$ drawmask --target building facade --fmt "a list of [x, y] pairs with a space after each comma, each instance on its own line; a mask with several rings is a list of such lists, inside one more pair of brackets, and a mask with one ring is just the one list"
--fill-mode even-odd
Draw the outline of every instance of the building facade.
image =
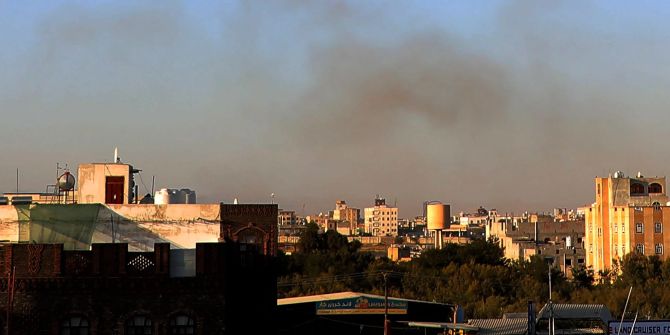
[[254, 246], [237, 243], [214, 243], [198, 244], [192, 259], [189, 263], [167, 244], [156, 244], [153, 252], [129, 252], [127, 243], [94, 244], [91, 251], [65, 250], [62, 244], [9, 244], [0, 246], [0, 270], [4, 278], [0, 279], [0, 294], [11, 299], [0, 299], [0, 327], [5, 334], [88, 334], [92, 335], [143, 334], [149, 335], [186, 334], [202, 335], [221, 334], [262, 333], [270, 331], [271, 317], [276, 305], [276, 278], [272, 271], [271, 258], [260, 255]]
[[365, 208], [364, 212], [365, 228], [365, 232], [374, 236], [398, 236], [398, 208], [387, 206], [385, 199], [378, 197], [375, 200], [375, 207]]
[[667, 258], [666, 246], [670, 246], [670, 209], [666, 192], [666, 182], [665, 177], [644, 177], [639, 174], [635, 177], [625, 177], [620, 171], [611, 176], [604, 178], [595, 178], [595, 184], [596, 200], [590, 207], [584, 208], [585, 218], [585, 234], [586, 262], [595, 272], [613, 269], [616, 260], [620, 259], [624, 255], [631, 252], [637, 252], [647, 256], [656, 255], [663, 259]]
[[282, 226], [289, 225], [295, 225], [296, 223], [296, 218], [295, 211], [285, 210], [279, 210], [278, 215], [278, 225]]
[[[345, 235], [353, 235], [357, 234], [357, 227], [360, 216], [360, 209], [349, 207], [344, 200], [337, 200], [336, 203], [335, 210], [333, 211], [332, 218], [334, 220], [348, 223], [349, 230]], [[342, 233], [346, 232], [343, 226], [341, 234]], [[340, 232], [340, 227], [338, 224], [338, 232]]]

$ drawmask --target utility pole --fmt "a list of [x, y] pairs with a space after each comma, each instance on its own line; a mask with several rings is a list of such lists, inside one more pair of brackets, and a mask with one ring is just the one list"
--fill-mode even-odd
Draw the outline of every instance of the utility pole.
[[388, 273], [384, 272], [382, 274], [384, 282], [384, 303], [385, 307], [384, 314], [384, 335], [390, 335], [389, 323], [388, 316], [388, 287], [387, 274]]
[[552, 282], [551, 271], [552, 269], [550, 265], [549, 267], [549, 300], [548, 305], [549, 303], [549, 335], [553, 335], [555, 334], [554, 323], [554, 315], [552, 299]]

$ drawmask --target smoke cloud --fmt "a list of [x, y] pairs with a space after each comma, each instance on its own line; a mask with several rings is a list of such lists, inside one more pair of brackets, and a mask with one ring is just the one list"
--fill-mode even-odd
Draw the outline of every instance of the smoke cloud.
[[370, 205], [376, 193], [399, 205], [402, 217], [417, 215], [424, 200], [440, 200], [453, 204], [453, 211], [472, 210], [480, 205], [505, 211], [547, 210], [553, 207], [576, 207], [593, 202], [593, 177], [617, 170], [665, 175], [668, 159], [663, 157], [667, 99], [660, 89], [668, 86], [670, 71], [653, 66], [668, 56], [668, 49], [658, 45], [665, 36], [648, 28], [644, 40], [613, 29], [597, 29], [593, 21], [609, 27], [615, 23], [591, 4], [554, 3], [550, 9], [525, 1], [515, 1], [490, 11], [474, 35], [468, 36], [437, 19], [410, 29], [410, 10], [347, 2], [308, 3], [289, 1], [268, 3], [243, 2], [204, 9], [186, 2], [169, 2], [158, 8], [141, 2], [132, 5], [62, 6], [47, 9], [30, 27], [33, 34], [18, 51], [0, 56], [5, 65], [0, 96], [5, 113], [20, 115], [1, 126], [0, 139], [5, 142], [29, 133], [25, 148], [9, 147], [2, 154], [0, 187], [12, 191], [16, 166], [23, 170], [25, 187], [40, 191], [53, 174], [52, 163], [107, 161], [115, 145], [120, 147], [123, 159], [144, 170], [144, 183], [156, 174], [159, 187], [193, 187], [203, 201], [269, 202], [272, 192], [282, 207], [307, 214], [329, 210], [338, 198], [360, 208]]

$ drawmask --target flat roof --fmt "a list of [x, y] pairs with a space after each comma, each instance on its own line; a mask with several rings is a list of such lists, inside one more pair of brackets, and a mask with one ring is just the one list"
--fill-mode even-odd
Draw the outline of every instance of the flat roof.
[[[277, 299], [277, 305], [285, 305], [307, 303], [314, 303], [322, 301], [346, 299], [362, 297], [371, 298], [384, 299], [384, 296], [355, 292], [348, 291], [344, 292], [341, 292], [326, 294], [296, 297]], [[400, 298], [389, 296], [389, 299], [410, 302], [434, 304], [440, 305], [453, 306], [453, 304], [449, 304], [434, 302]]]
[[401, 322], [407, 323], [407, 325], [411, 327], [430, 328], [449, 329], [453, 329], [471, 331], [478, 331], [480, 327], [469, 325], [470, 324], [454, 323], [430, 322], [426, 322], [398, 321]]

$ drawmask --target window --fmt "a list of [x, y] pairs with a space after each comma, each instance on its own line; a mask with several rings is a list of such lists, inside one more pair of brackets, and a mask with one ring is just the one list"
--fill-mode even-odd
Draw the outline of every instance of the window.
[[662, 223], [660, 222], [656, 222], [654, 227], [655, 231], [655, 233], [662, 233]]
[[649, 193], [662, 193], [662, 186], [658, 183], [654, 183], [650, 184], [648, 190], [649, 188]]
[[636, 246], [636, 251], [641, 254], [644, 254], [644, 245], [640, 243], [639, 242]]
[[643, 224], [641, 223], [636, 223], [636, 233], [643, 233]]
[[624, 223], [622, 223], [621, 226], [621, 232], [624, 233], [625, 233], [625, 227], [626, 227]]
[[63, 321], [61, 325], [61, 330], [60, 335], [89, 335], [89, 324], [88, 320], [84, 317], [80, 316], [71, 316]]
[[618, 226], [616, 223], [613, 225], [613, 229], [614, 233], [617, 233], [618, 231]]
[[151, 319], [146, 316], [140, 315], [132, 317], [126, 321], [125, 330], [126, 328], [125, 335], [149, 335], [153, 334], [152, 322]]
[[598, 236], [602, 236], [602, 228], [598, 228], [598, 230], [597, 233], [598, 231]]
[[658, 256], [659, 255], [663, 254], [663, 244], [658, 243], [658, 244], [655, 245], [655, 252]]
[[169, 327], [169, 334], [195, 334], [195, 326], [193, 318], [183, 314], [173, 316], [170, 320]]
[[643, 184], [637, 183], [632, 183], [630, 186], [630, 193], [633, 194], [643, 194], [645, 193]]
[[618, 255], [618, 248], [617, 244], [614, 244], [614, 254], [617, 255]]

